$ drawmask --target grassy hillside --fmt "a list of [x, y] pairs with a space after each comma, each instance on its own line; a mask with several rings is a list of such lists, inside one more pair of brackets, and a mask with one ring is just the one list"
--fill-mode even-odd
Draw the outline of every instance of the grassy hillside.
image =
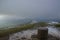
[[36, 27], [38, 27], [38, 25], [43, 27], [48, 25], [44, 22], [38, 22], [40, 23], [31, 24], [27, 24], [20, 26], [18, 26], [14, 28], [6, 29], [4, 30], [0, 30], [0, 37], [6, 36], [10, 34], [18, 32], [24, 30], [30, 29]]

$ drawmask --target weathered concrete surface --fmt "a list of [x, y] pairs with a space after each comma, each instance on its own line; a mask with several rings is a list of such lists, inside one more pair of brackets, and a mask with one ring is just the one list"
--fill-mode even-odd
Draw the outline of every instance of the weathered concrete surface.
[[0, 37], [0, 40], [9, 40], [9, 36], [3, 36], [5, 37]]
[[41, 27], [39, 28], [37, 34], [38, 32], [37, 37], [38, 39], [41, 40], [48, 40], [48, 29], [49, 28]]

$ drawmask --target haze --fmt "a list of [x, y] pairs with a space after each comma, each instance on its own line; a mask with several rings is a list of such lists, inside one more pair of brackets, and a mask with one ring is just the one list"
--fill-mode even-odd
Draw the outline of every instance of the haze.
[[0, 0], [0, 15], [4, 15], [13, 16], [11, 18], [14, 16], [22, 18], [39, 18], [37, 17], [42, 18], [60, 18], [60, 0]]

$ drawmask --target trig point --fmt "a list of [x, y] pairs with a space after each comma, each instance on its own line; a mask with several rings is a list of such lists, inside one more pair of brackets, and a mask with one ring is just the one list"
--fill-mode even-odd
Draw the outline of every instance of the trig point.
[[38, 32], [37, 36], [39, 40], [48, 40], [48, 28], [44, 27], [40, 27], [38, 30]]

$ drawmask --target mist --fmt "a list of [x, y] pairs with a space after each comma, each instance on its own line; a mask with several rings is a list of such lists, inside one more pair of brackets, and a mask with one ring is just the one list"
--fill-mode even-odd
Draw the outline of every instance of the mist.
[[14, 16], [22, 18], [39, 18], [37, 17], [42, 18], [60, 18], [60, 4], [59, 0], [0, 0], [0, 15], [6, 15], [14, 17], [12, 16]]

